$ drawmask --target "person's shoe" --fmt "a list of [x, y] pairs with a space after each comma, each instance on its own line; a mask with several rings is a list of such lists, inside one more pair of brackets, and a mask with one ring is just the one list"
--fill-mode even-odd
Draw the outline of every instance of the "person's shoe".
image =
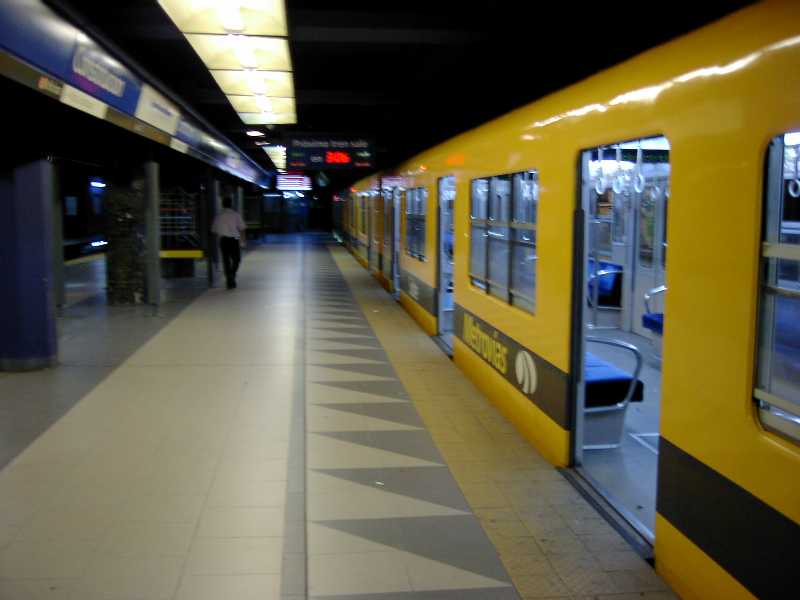
[[230, 290], [236, 287], [235, 284], [235, 283], [229, 281], [226, 285], [226, 289]]
[[232, 284], [232, 288], [235, 289], [237, 286], [236, 282], [234, 281]]

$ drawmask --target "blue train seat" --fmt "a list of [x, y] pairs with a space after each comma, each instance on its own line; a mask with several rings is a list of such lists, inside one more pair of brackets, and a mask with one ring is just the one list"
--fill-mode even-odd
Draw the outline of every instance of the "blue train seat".
[[621, 265], [605, 261], [598, 261], [598, 269], [595, 273], [594, 259], [589, 259], [588, 264], [588, 294], [589, 302], [592, 303], [595, 281], [598, 281], [598, 306], [620, 307], [621, 303], [621, 295], [623, 270]]
[[656, 295], [664, 294], [667, 290], [666, 285], [661, 285], [648, 291], [644, 296], [644, 312], [642, 315], [642, 327], [657, 335], [659, 338], [663, 335], [664, 319], [664, 312], [657, 312], [651, 305], [651, 301]]
[[[611, 406], [624, 401], [634, 376], [589, 352], [585, 353], [585, 380], [586, 384], [585, 401], [585, 407], [590, 408], [604, 406]], [[643, 382], [637, 380], [630, 402], [643, 401]]]
[[636, 362], [633, 374], [626, 371], [590, 352], [585, 352], [584, 372], [585, 384], [583, 449], [588, 450], [612, 449], [618, 447], [622, 444], [627, 407], [631, 401], [642, 402], [644, 393], [644, 384], [639, 378], [643, 363], [641, 354], [637, 347], [629, 343], [619, 340], [586, 336], [586, 342], [610, 346], [631, 352]]
[[642, 326], [646, 329], [658, 335], [663, 335], [664, 313], [644, 313], [642, 316]]

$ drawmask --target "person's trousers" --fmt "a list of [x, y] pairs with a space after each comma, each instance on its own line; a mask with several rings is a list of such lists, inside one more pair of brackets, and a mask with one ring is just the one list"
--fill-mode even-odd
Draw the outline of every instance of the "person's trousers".
[[225, 276], [228, 289], [236, 286], [236, 274], [241, 260], [240, 247], [240, 243], [238, 239], [231, 237], [220, 237], [220, 248]]

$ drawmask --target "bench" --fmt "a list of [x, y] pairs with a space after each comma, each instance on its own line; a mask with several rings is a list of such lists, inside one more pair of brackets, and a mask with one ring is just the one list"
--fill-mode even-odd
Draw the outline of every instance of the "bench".
[[661, 285], [648, 291], [644, 296], [644, 312], [642, 315], [642, 327], [653, 334], [653, 341], [655, 356], [660, 361], [661, 349], [661, 340], [663, 335], [664, 323], [664, 311], [659, 312], [653, 309], [651, 305], [651, 301], [654, 296], [665, 293], [667, 289], [666, 285]]
[[584, 424], [583, 447], [586, 450], [618, 448], [621, 444], [624, 432], [625, 415], [629, 403], [643, 401], [644, 383], [638, 379], [643, 365], [640, 351], [634, 345], [618, 340], [593, 337], [586, 337], [587, 343], [603, 344], [623, 349], [632, 353], [636, 361], [636, 366], [632, 374], [589, 352], [585, 352], [584, 375], [585, 386], [584, 403]]
[[617, 264], [604, 261], [598, 261], [598, 270], [595, 272], [595, 263], [594, 259], [589, 259], [588, 264], [588, 299], [590, 306], [593, 304], [595, 282], [597, 282], [597, 296], [598, 307], [609, 307], [619, 308], [621, 305], [621, 295], [623, 270], [621, 266]]

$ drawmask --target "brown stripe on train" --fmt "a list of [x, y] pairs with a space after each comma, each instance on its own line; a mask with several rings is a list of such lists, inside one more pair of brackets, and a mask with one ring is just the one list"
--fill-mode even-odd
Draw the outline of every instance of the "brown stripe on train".
[[658, 512], [753, 594], [760, 599], [783, 599], [796, 596], [800, 591], [800, 525], [790, 519], [710, 467], [661, 436], [659, 448], [659, 466], [657, 504]]
[[410, 297], [433, 316], [438, 318], [438, 298], [437, 289], [429, 285], [409, 272], [402, 270], [400, 273], [400, 289]]
[[[569, 429], [571, 425], [572, 407], [568, 374], [559, 369], [535, 353], [465, 309], [456, 304], [454, 328], [456, 336], [475, 353], [560, 426], [565, 429]], [[525, 374], [525, 370], [530, 368], [531, 364], [536, 368], [532, 373]], [[536, 382], [526, 391], [525, 382]], [[529, 355], [531, 362], [523, 355]]]

